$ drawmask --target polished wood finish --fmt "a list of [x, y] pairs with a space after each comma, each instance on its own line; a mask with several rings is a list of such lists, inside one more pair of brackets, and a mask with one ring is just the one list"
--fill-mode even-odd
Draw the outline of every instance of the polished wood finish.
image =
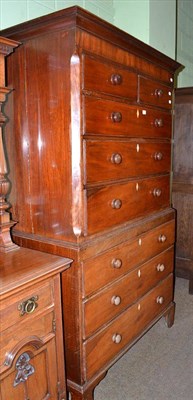
[[43, 400], [48, 397], [57, 400], [66, 400], [66, 387], [64, 363], [64, 351], [63, 344], [60, 278], [61, 273], [70, 267], [71, 260], [33, 250], [21, 248], [17, 251], [6, 254], [0, 254], [0, 278], [1, 282], [0, 291], [0, 345], [1, 349], [0, 358], [0, 399], [25, 400], [26, 398]]
[[176, 89], [175, 94], [175, 114], [174, 137], [174, 146], [173, 167], [174, 173], [172, 202], [177, 211], [177, 232], [176, 255], [176, 275], [188, 279], [189, 279], [189, 292], [193, 295], [193, 156], [192, 158], [193, 150], [193, 87], [188, 88]]
[[[97, 17], [77, 7], [73, 7], [3, 31], [5, 35], [22, 41], [22, 45], [8, 63], [8, 82], [16, 87], [7, 111], [10, 118], [9, 130], [13, 121], [17, 128], [11, 144], [7, 135], [7, 150], [11, 164], [13, 188], [10, 196], [13, 215], [19, 221], [14, 230], [14, 239], [19, 245], [73, 258], [72, 266], [62, 276], [62, 293], [65, 339], [67, 384], [73, 400], [90, 400], [94, 398], [94, 388], [104, 376], [110, 366], [117, 360], [157, 321], [164, 315], [169, 327], [174, 323], [173, 280], [174, 213], [170, 205], [170, 167], [172, 108], [171, 104], [174, 76], [179, 64]], [[131, 278], [130, 294], [126, 294], [126, 285]]]
[[7, 177], [8, 170], [4, 151], [3, 136], [3, 126], [6, 120], [6, 118], [2, 107], [6, 100], [6, 96], [10, 93], [10, 89], [6, 88], [5, 83], [5, 57], [11, 53], [19, 44], [18, 42], [0, 36], [0, 252], [8, 252], [17, 249], [17, 246], [13, 242], [10, 235], [10, 229], [15, 223], [10, 219], [10, 215], [7, 211], [10, 206], [6, 198], [10, 189], [10, 183]]

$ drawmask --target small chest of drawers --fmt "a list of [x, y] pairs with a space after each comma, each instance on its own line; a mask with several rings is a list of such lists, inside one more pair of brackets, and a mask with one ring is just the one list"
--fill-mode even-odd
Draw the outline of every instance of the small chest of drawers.
[[13, 230], [14, 241], [19, 245], [73, 258], [72, 266], [63, 274], [62, 283], [63, 318], [65, 330], [65, 345], [67, 384], [72, 400], [93, 400], [94, 388], [103, 377], [110, 366], [161, 317], [165, 316], [169, 327], [174, 321], [173, 284], [173, 262], [175, 219], [170, 200], [170, 183], [172, 104], [174, 76], [179, 64], [115, 27], [78, 7], [73, 7], [4, 31], [4, 35], [23, 42], [13, 56], [9, 57], [7, 75], [8, 83], [13, 85], [12, 102], [6, 112], [14, 126], [14, 132], [6, 133], [6, 143], [13, 185], [10, 198], [14, 220], [20, 221]]
[[41, 400], [48, 398], [55, 400], [66, 400], [66, 388], [64, 362], [63, 333], [61, 318], [61, 301], [60, 276], [70, 265], [71, 260], [27, 249], [20, 249], [8, 254], [0, 254], [0, 350], [0, 400], [24, 400], [28, 398], [32, 400]]

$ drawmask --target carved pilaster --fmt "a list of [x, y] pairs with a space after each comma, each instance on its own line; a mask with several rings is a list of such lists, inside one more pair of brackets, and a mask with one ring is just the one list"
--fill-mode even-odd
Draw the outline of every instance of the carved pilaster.
[[13, 51], [13, 49], [19, 45], [19, 43], [2, 37], [0, 37], [0, 252], [7, 252], [19, 248], [12, 241], [11, 237], [10, 232], [11, 227], [16, 223], [10, 219], [10, 214], [7, 210], [9, 207], [8, 201], [7, 203], [6, 198], [10, 185], [7, 176], [7, 168], [4, 150], [3, 144], [2, 131], [6, 118], [2, 110], [3, 103], [6, 101], [6, 97], [10, 90], [5, 87], [5, 57]]

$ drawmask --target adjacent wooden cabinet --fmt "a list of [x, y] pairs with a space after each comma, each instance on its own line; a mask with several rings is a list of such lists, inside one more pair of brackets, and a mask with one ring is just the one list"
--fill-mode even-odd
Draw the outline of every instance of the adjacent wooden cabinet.
[[13, 185], [10, 198], [13, 217], [18, 223], [13, 232], [14, 241], [22, 246], [73, 258], [72, 267], [62, 274], [62, 292], [67, 380], [67, 386], [73, 400], [92, 400], [95, 386], [104, 376], [111, 365], [126, 351], [161, 317], [165, 316], [169, 327], [173, 324], [174, 313], [173, 290], [173, 249], [175, 238], [175, 214], [170, 201], [171, 132], [172, 120], [172, 102], [174, 75], [180, 64], [88, 12], [77, 7], [73, 7], [5, 30], [4, 35], [18, 40], [22, 43], [17, 52], [7, 59], [7, 84], [15, 88], [6, 110], [10, 120], [6, 136], [6, 146], [11, 169], [10, 178]]
[[177, 211], [177, 231], [176, 254], [176, 275], [188, 279], [189, 279], [189, 292], [193, 295], [193, 87], [185, 88], [176, 89], [175, 94], [175, 113], [174, 136], [174, 145], [173, 168], [174, 173], [173, 184], [173, 189], [172, 200], [173, 206]]
[[0, 326], [0, 400], [11, 400], [41, 400], [45, 399], [66, 400], [66, 387], [64, 361], [63, 337], [61, 303], [60, 276], [70, 265], [71, 260], [33, 250], [21, 248], [8, 254], [0, 254]]

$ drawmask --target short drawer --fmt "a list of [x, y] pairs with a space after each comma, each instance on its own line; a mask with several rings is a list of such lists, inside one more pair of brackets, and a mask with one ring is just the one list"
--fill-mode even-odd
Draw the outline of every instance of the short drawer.
[[93, 337], [87, 340], [84, 344], [84, 348], [86, 363], [85, 367], [87, 379], [91, 378], [98, 370], [106, 365], [125, 347], [139, 336], [154, 319], [160, 315], [163, 311], [171, 302], [173, 298], [173, 275], [170, 276], [136, 303], [124, 312], [105, 328]]
[[125, 67], [123, 67], [117, 64], [113, 65], [112, 63], [104, 62], [94, 58], [88, 56], [84, 56], [84, 61], [83, 63], [84, 67], [83, 89], [91, 91], [97, 91], [112, 95], [117, 96], [125, 97], [130, 99], [137, 100], [137, 87], [138, 83], [137, 80], [137, 74]]
[[87, 206], [88, 224], [87, 228], [89, 234], [106, 229], [115, 225], [123, 223], [132, 219], [140, 217], [167, 207], [169, 206], [169, 175], [152, 178], [140, 179], [120, 184], [110, 185], [104, 187], [91, 189], [87, 191]]
[[[15, 296], [8, 300], [3, 302], [0, 309], [1, 331], [13, 325], [22, 321], [26, 321], [31, 318], [32, 314], [35, 315], [40, 312], [54, 305], [53, 290], [51, 281], [47, 281], [46, 283], [35, 285], [37, 286], [27, 290], [21, 291], [19, 295]], [[7, 305], [7, 301], [9, 302]]]
[[86, 299], [83, 304], [85, 319], [85, 338], [89, 336], [103, 325], [112, 319], [122, 311], [137, 300], [169, 275], [173, 270], [173, 247], [172, 247], [129, 273], [117, 281], [112, 285], [109, 286], [90, 298]]
[[171, 136], [171, 112], [165, 112], [158, 109], [157, 110], [146, 107], [131, 106], [124, 103], [95, 98], [86, 96], [84, 98], [84, 128], [83, 130], [84, 134], [90, 134], [118, 136], [153, 138], [159, 137], [170, 138]]
[[30, 318], [24, 322], [18, 323], [7, 329], [2, 332], [0, 336], [0, 367], [4, 363], [9, 353], [14, 355], [17, 349], [21, 348], [21, 342], [23, 345], [33, 339], [33, 336], [43, 340], [46, 336], [51, 334], [55, 335], [53, 328], [54, 312], [52, 311], [44, 315], [39, 318]]
[[105, 140], [101, 141], [93, 140], [86, 140], [84, 147], [84, 151], [86, 162], [86, 172], [85, 183], [91, 183], [109, 180], [115, 180], [152, 174], [158, 174], [170, 172], [171, 152], [171, 147], [170, 143], [143, 143], [120, 141], [115, 141]]
[[145, 103], [168, 109], [171, 109], [172, 105], [172, 92], [171, 88], [151, 79], [140, 76], [139, 79], [139, 102], [141, 103]]
[[[86, 260], [83, 265], [83, 297], [88, 296], [111, 282], [119, 279], [129, 271], [142, 264], [160, 253], [160, 257], [162, 257], [164, 251], [173, 245], [175, 237], [174, 238], [175, 230], [175, 221], [173, 220], [161, 225], [137, 237], [112, 248], [96, 257]], [[172, 252], [172, 250], [168, 253]]]

